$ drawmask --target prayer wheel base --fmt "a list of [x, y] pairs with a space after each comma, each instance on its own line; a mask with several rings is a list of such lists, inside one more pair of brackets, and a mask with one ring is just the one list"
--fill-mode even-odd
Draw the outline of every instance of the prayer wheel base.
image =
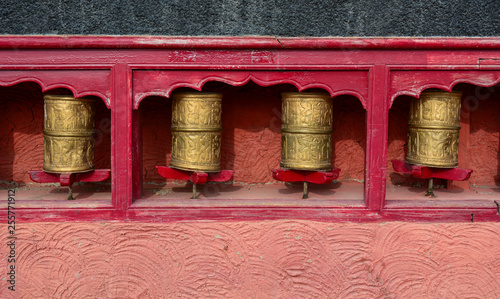
[[199, 171], [191, 171], [181, 170], [169, 167], [163, 166], [156, 166], [159, 175], [167, 179], [181, 180], [185, 181], [189, 181], [193, 183], [193, 195], [192, 199], [197, 199], [196, 188], [196, 184], [205, 184], [208, 182], [226, 182], [231, 180], [235, 171], [229, 170], [222, 170], [216, 173], [210, 173]]
[[213, 165], [204, 166], [196, 165], [190, 165], [186, 163], [178, 162], [172, 162], [169, 167], [169, 168], [176, 169], [181, 171], [196, 172], [214, 173], [218, 173], [223, 170], [221, 170], [216, 164], [214, 168]]
[[307, 183], [322, 184], [329, 184], [339, 176], [341, 169], [333, 169], [330, 171], [307, 171], [303, 170], [281, 169], [272, 169], [273, 178], [279, 181], [288, 182], [304, 182], [304, 190], [303, 199], [308, 199], [308, 190]]
[[60, 183], [60, 186], [68, 186], [70, 189], [70, 191], [68, 199], [74, 199], [72, 195], [72, 185], [77, 182], [100, 182], [105, 181], [110, 178], [111, 169], [98, 169], [90, 171], [83, 173], [51, 173], [44, 171], [29, 171], [29, 174], [32, 181], [39, 183]]
[[432, 186], [432, 180], [435, 178], [451, 180], [459, 181], [463, 181], [469, 179], [471, 174], [473, 170], [457, 168], [437, 168], [425, 166], [415, 165], [406, 162], [401, 160], [392, 160], [393, 169], [398, 173], [411, 174], [413, 177], [423, 179], [430, 179], [430, 185], [429, 190], [426, 191], [426, 196], [434, 197]]
[[50, 173], [43, 171], [29, 171], [29, 174], [32, 181], [39, 183], [59, 183], [63, 186], [68, 186], [76, 182], [101, 182], [109, 179], [111, 171], [108, 169], [97, 169], [84, 173]]

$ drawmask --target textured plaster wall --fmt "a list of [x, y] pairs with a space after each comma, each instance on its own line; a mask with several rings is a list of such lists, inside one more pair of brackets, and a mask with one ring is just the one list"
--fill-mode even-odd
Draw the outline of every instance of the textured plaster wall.
[[353, 0], [337, 1], [315, 0], [310, 1], [296, 0], [217, 0], [207, 1], [201, 0], [141, 1], [127, 0], [123, 1], [91, 0], [63, 0], [59, 1], [3, 1], [0, 7], [0, 34], [91, 34], [212, 35], [332, 36], [500, 36], [500, 2], [496, 0], [467, 1], [459, 0], [446, 1], [436, 0], [393, 0], [389, 1], [377, 0]]
[[[139, 223], [42, 223], [20, 224], [17, 230], [16, 292], [8, 291], [6, 279], [0, 280], [0, 298], [6, 298], [430, 298], [500, 298], [500, 224], [494, 223], [431, 224], [401, 223], [340, 224], [305, 221], [282, 220], [278, 221], [237, 222]], [[7, 244], [7, 226], [0, 225], [0, 243]], [[2, 244], [0, 261], [5, 265], [7, 248]]]
[[[472, 103], [473, 110], [470, 115], [471, 123], [471, 130], [470, 157], [470, 164], [475, 167], [474, 179], [474, 183], [478, 185], [500, 185], [500, 119], [497, 114], [500, 110], [500, 85], [491, 88], [491, 96], [478, 99], [476, 107]], [[485, 95], [488, 94], [488, 90], [484, 89]]]

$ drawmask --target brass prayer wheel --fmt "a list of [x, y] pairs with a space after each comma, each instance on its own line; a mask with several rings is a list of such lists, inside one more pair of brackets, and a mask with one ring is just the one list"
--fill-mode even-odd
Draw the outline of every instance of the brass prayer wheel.
[[332, 169], [331, 159], [332, 151], [332, 99], [329, 94], [325, 93], [301, 92], [286, 92], [282, 94], [282, 118], [281, 161], [280, 166], [285, 169], [308, 170], [313, 171], [328, 170]]
[[95, 125], [95, 113], [94, 108], [95, 100], [88, 98], [76, 98], [66, 95], [44, 95], [44, 156], [43, 171], [51, 173], [80, 173], [94, 170], [94, 141], [93, 137]]
[[430, 90], [422, 93], [420, 99], [413, 99], [410, 108], [408, 139], [408, 150], [406, 161], [411, 164], [442, 168], [450, 168], [458, 166], [458, 152], [460, 121], [461, 99], [461, 92], [448, 92], [437, 90]]
[[190, 171], [216, 172], [220, 171], [221, 132], [222, 131], [221, 108], [222, 94], [218, 93], [198, 92], [189, 93], [178, 93], [173, 95], [172, 114], [172, 153], [170, 167]]

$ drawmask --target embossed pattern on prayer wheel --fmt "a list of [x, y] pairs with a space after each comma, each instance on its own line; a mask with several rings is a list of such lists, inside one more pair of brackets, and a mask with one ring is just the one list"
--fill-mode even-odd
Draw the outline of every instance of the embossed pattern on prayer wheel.
[[433, 90], [422, 92], [420, 99], [413, 99], [410, 108], [408, 139], [408, 149], [406, 162], [417, 165], [421, 165], [440, 168], [450, 168], [458, 166], [458, 152], [460, 121], [461, 99], [461, 92], [449, 92]]
[[44, 95], [44, 157], [43, 170], [50, 173], [80, 173], [94, 170], [94, 141], [93, 137], [95, 125], [95, 113], [94, 108], [95, 100], [88, 98], [81, 98], [75, 99], [74, 97], [65, 95]]
[[281, 160], [280, 167], [286, 169], [309, 170], [313, 171], [328, 170], [332, 169], [331, 159], [332, 151], [332, 99], [329, 94], [324, 93], [294, 92], [282, 93], [282, 119]]
[[184, 170], [193, 171], [216, 172], [220, 171], [221, 133], [222, 129], [221, 114], [221, 106], [222, 94], [217, 93], [199, 92], [192, 93], [178, 93], [173, 95], [172, 114], [172, 153], [170, 167]]

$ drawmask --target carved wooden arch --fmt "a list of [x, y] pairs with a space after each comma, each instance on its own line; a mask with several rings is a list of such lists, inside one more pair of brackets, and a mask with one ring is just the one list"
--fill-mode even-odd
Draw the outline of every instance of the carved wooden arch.
[[475, 70], [467, 71], [459, 71], [453, 70], [447, 71], [426, 70], [422, 71], [395, 71], [391, 72], [391, 84], [389, 100], [389, 108], [391, 107], [397, 97], [404, 95], [413, 96], [411, 97], [419, 98], [421, 93], [425, 90], [431, 88], [436, 88], [451, 92], [454, 86], [460, 83], [466, 83], [483, 87], [490, 87], [500, 83], [500, 71], [479, 71]]
[[280, 84], [290, 84], [296, 87], [300, 91], [313, 88], [318, 88], [326, 90], [332, 97], [343, 95], [351, 95], [357, 98], [365, 109], [368, 96], [368, 72], [364, 71], [251, 71], [229, 70], [220, 71], [206, 70], [201, 71], [199, 70], [139, 70], [134, 72], [133, 89], [134, 94], [133, 105], [134, 110], [138, 108], [142, 100], [148, 96], [158, 96], [169, 97], [173, 90], [182, 87], [187, 87], [201, 91], [204, 84], [211, 81], [222, 82], [234, 86], [241, 86], [251, 81], [260, 86], [265, 87]]
[[33, 82], [38, 84], [41, 88], [43, 93], [52, 89], [63, 88], [70, 90], [75, 98], [86, 96], [97, 96], [102, 100], [108, 109], [111, 109], [110, 96], [110, 82], [108, 70], [20, 70], [2, 70], [0, 73], [0, 86], [11, 86], [25, 82]]

